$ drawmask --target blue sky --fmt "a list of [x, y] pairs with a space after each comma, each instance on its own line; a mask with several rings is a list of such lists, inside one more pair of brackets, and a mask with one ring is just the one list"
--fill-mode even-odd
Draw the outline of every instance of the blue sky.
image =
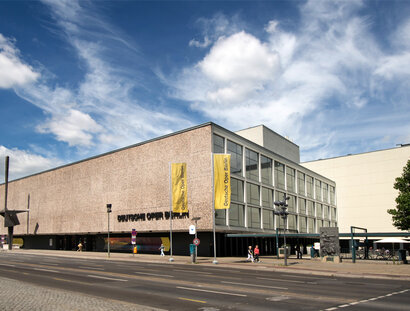
[[[75, 161], [209, 121], [214, 122], [232, 131], [263, 124], [300, 145], [302, 161], [391, 148], [410, 141], [410, 1], [111, 1], [43, 0], [39, 1], [0, 1], [0, 159], [10, 155], [10, 179], [16, 178]], [[2, 165], [0, 178], [4, 178], [4, 169]]]

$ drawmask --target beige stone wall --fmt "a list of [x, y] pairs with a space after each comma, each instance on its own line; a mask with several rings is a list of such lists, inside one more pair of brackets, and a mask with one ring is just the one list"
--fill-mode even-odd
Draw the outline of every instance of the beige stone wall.
[[337, 186], [336, 191], [340, 232], [350, 232], [350, 226], [354, 226], [367, 228], [369, 232], [395, 232], [399, 231], [392, 225], [391, 215], [387, 213], [387, 209], [396, 207], [395, 199], [399, 193], [393, 187], [396, 178], [402, 175], [403, 169], [410, 157], [410, 146], [397, 148], [348, 156], [303, 163], [301, 164], [310, 169], [326, 176], [334, 180]]
[[[211, 124], [126, 149], [125, 149], [15, 181], [9, 182], [8, 209], [25, 209], [30, 195], [30, 213], [28, 231], [26, 213], [19, 214], [20, 225], [14, 228], [15, 234], [33, 234], [94, 233], [107, 232], [107, 219], [106, 204], [111, 202], [110, 228], [112, 232], [129, 232], [133, 228], [140, 232], [169, 231], [170, 220], [149, 220], [133, 222], [118, 222], [117, 215], [169, 211], [169, 162], [187, 162], [188, 205], [190, 212], [190, 218], [199, 216], [198, 228], [204, 230], [212, 230], [212, 221]], [[173, 220], [173, 231], [187, 231], [192, 221], [186, 218]], [[4, 205], [4, 184], [0, 188], [0, 203]], [[8, 229], [3, 227], [4, 220], [1, 218], [0, 232], [5, 235]]]

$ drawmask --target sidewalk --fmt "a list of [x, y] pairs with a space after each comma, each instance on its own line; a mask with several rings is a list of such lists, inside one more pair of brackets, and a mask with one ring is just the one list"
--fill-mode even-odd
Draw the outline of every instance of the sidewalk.
[[[323, 262], [318, 259], [313, 259], [306, 257], [302, 259], [297, 259], [291, 256], [288, 260], [288, 266], [284, 266], [284, 259], [280, 259], [270, 256], [262, 257], [260, 263], [246, 262], [245, 258], [235, 257], [217, 257], [218, 266], [242, 269], [263, 270], [282, 272], [299, 273], [313, 275], [322, 275], [329, 276], [390, 279], [406, 281], [410, 281], [410, 265], [399, 264], [391, 262], [370, 260], [358, 260], [354, 264], [349, 260], [344, 260], [339, 264], [328, 262]], [[116, 261], [126, 261], [189, 265], [192, 265], [190, 256], [173, 256], [174, 261], [171, 263], [169, 261], [170, 256], [161, 257], [160, 255], [146, 254], [111, 253], [109, 259], [107, 253], [99, 252], [85, 252], [50, 250], [30, 250], [21, 249], [10, 251], [16, 253], [32, 254], [50, 256], [55, 256]], [[196, 265], [200, 265], [217, 266], [213, 263], [214, 257], [198, 257]]]

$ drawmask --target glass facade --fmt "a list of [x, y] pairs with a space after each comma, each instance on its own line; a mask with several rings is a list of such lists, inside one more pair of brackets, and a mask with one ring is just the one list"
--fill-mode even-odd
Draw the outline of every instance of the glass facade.
[[229, 225], [231, 226], [244, 227], [244, 206], [239, 204], [231, 203], [231, 205], [229, 211]]
[[273, 191], [274, 190], [263, 187], [262, 188], [262, 206], [267, 207], [273, 207]]
[[242, 168], [243, 163], [243, 159], [242, 146], [228, 140], [227, 147], [227, 153], [232, 155], [231, 156], [231, 174], [233, 174], [242, 175], [242, 171], [243, 167]]
[[216, 153], [225, 153], [224, 138], [218, 135], [214, 134], [213, 137], [213, 141], [214, 145], [213, 152]]
[[262, 183], [269, 184], [267, 185], [272, 185], [272, 159], [266, 157], [262, 155], [261, 156], [261, 179]]
[[220, 135], [213, 134], [213, 153], [222, 153], [226, 152], [231, 154], [231, 206], [229, 210], [216, 210], [215, 219], [217, 225], [237, 227], [246, 227], [254, 229], [275, 230], [276, 228], [283, 229], [283, 219], [274, 214], [274, 201], [283, 201], [285, 196], [289, 197], [287, 210], [289, 213], [286, 228], [292, 232], [309, 233], [317, 232], [318, 228], [327, 224], [332, 225], [338, 224], [335, 205], [335, 187], [311, 176], [306, 173], [296, 163], [294, 168], [274, 160], [274, 156], [270, 157], [260, 154], [264, 150], [248, 149], [246, 145], [240, 144]]
[[285, 190], [285, 165], [279, 162], [275, 161], [275, 171], [274, 169], [275, 175], [275, 187], [279, 188], [280, 189]]
[[298, 201], [298, 210], [300, 214], [306, 214], [306, 200], [302, 198], [299, 198]]
[[305, 195], [305, 174], [301, 172], [298, 171], [298, 194], [303, 195]]
[[316, 194], [315, 196], [316, 200], [322, 200], [321, 185], [321, 181], [317, 180], [316, 179], [315, 186], [315, 194]]
[[309, 176], [306, 176], [306, 194], [308, 198], [314, 198], [314, 181], [313, 177]]
[[286, 174], [287, 174], [286, 178], [287, 190], [294, 193], [296, 192], [295, 189], [295, 180], [296, 176], [295, 169], [288, 167], [286, 167]]
[[274, 229], [274, 214], [272, 210], [265, 210], [264, 208], [263, 213], [263, 228], [266, 229]]
[[259, 181], [259, 173], [258, 166], [259, 158], [258, 153], [248, 149], [245, 149], [246, 170], [246, 178], [247, 178], [254, 181]]
[[260, 208], [252, 207], [248, 206], [248, 215], [247, 213], [248, 219], [248, 227], [253, 228], [260, 228]]
[[235, 179], [236, 178], [231, 178], [231, 201], [242, 202], [244, 202], [244, 187], [243, 183], [245, 183], [241, 180]]

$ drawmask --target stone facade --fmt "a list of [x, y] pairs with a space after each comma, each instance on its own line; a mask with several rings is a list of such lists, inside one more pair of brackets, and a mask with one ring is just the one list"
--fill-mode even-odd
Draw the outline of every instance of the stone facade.
[[[107, 215], [106, 204], [112, 204], [112, 212], [110, 216], [110, 232], [129, 233], [133, 227], [139, 232], [169, 232], [170, 222], [164, 215], [170, 208], [169, 163], [187, 162], [188, 203], [190, 216], [173, 221], [173, 231], [187, 231], [192, 222], [189, 218], [200, 217], [197, 228], [208, 231], [212, 230], [212, 177], [211, 173], [212, 125], [207, 124], [198, 127], [133, 146], [17, 180], [9, 182], [8, 201], [8, 209], [25, 209], [29, 206], [30, 213], [19, 214], [20, 225], [14, 228], [15, 235], [84, 234], [96, 234], [107, 231]], [[131, 221], [118, 221], [118, 215], [145, 214], [145, 220]], [[4, 203], [4, 183], [0, 188], [0, 200]], [[0, 227], [0, 234], [7, 234], [7, 228]], [[159, 217], [162, 213], [164, 218]]]

